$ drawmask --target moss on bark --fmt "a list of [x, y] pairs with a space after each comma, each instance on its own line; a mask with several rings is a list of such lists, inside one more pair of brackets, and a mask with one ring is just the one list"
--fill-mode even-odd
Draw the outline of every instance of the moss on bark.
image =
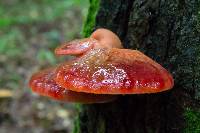
[[90, 35], [94, 28], [96, 20], [96, 15], [98, 11], [99, 7], [100, 0], [90, 0], [90, 6], [88, 10], [88, 14], [86, 19], [84, 25], [82, 33], [83, 36], [86, 37], [90, 36]]
[[199, 133], [200, 131], [200, 111], [196, 109], [188, 108], [186, 108], [184, 114], [184, 116], [186, 120], [186, 124], [184, 129], [184, 133]]

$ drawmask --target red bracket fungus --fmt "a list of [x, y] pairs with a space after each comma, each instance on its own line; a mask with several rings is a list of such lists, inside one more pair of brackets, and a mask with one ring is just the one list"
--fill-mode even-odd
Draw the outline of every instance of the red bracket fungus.
[[77, 92], [72, 91], [68, 89], [63, 88], [57, 84], [56, 83], [54, 80], [55, 74], [55, 68], [51, 68], [44, 70], [39, 72], [39, 73], [34, 74], [30, 80], [30, 86], [31, 86], [33, 91], [40, 94], [44, 96], [47, 96], [57, 100], [64, 101], [72, 102], [87, 103], [102, 103], [114, 100], [116, 98], [115, 96], [103, 95], [95, 95], [87, 93]]
[[138, 94], [155, 93], [164, 91], [168, 90], [172, 88], [174, 84], [173, 79], [170, 73], [160, 65], [142, 53], [136, 50], [122, 49], [121, 42], [117, 35], [110, 31], [106, 29], [97, 29], [89, 38], [72, 41], [64, 44], [57, 48], [54, 52], [58, 55], [74, 55], [78, 57], [74, 60], [66, 62], [53, 69], [48, 69], [33, 75], [29, 83], [33, 91], [41, 94], [47, 96], [52, 97], [59, 100], [65, 101], [85, 103], [95, 103], [108, 102], [114, 100], [118, 95], [123, 94]]

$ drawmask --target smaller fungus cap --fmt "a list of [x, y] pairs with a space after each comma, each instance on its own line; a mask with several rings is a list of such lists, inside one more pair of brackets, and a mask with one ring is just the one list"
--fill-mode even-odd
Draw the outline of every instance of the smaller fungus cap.
[[86, 52], [92, 49], [98, 42], [96, 39], [92, 38], [86, 38], [84, 39], [78, 39], [68, 42], [65, 43], [55, 49], [55, 54], [58, 55], [81, 55]]
[[97, 95], [85, 93], [80, 92], [76, 92], [69, 90], [65, 88], [60, 87], [54, 80], [55, 74], [55, 70], [54, 68], [50, 68], [39, 72], [33, 75], [30, 81], [29, 80], [29, 84], [33, 91], [41, 95], [50, 97], [51, 98], [61, 101], [73, 102], [84, 103], [88, 103], [86, 104], [93, 103], [102, 103], [114, 100], [116, 98], [115, 96], [107, 95]]
[[122, 48], [122, 46], [121, 42], [119, 38], [116, 34], [111, 31], [106, 29], [101, 28], [99, 29], [98, 29], [94, 32], [93, 32], [89, 38], [79, 39], [74, 40], [64, 43], [60, 46], [55, 49], [55, 54], [58, 55], [71, 55], [80, 56], [87, 53], [87, 52], [91, 50], [96, 49], [109, 48], [107, 49], [114, 48]]
[[111, 31], [107, 29], [102, 28], [98, 28], [100, 29], [95, 30], [91, 35], [90, 37], [95, 39], [99, 41], [100, 46], [96, 46], [99, 48], [103, 48], [101, 47], [108, 48], [123, 48], [122, 45], [121, 41], [117, 35]]

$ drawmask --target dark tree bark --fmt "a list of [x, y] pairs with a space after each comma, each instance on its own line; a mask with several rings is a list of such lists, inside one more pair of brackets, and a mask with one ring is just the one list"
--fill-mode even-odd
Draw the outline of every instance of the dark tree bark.
[[[143, 52], [158, 62], [172, 73], [175, 80], [175, 87], [170, 91], [155, 94], [137, 95], [122, 96], [114, 102], [102, 104], [84, 105], [81, 106], [79, 115], [75, 123], [75, 128], [74, 133], [179, 133], [183, 132], [188, 133], [196, 133], [200, 132], [200, 112], [199, 108], [200, 92], [200, 34], [198, 16], [198, 10], [200, 6], [200, 0], [101, 0], [99, 7], [97, 0], [91, 0], [90, 14], [91, 12], [94, 14], [98, 6], [99, 8], [96, 18], [96, 26], [92, 28], [94, 29], [101, 27], [107, 28], [118, 34], [125, 48], [137, 49]], [[85, 31], [87, 35], [91, 32], [91, 26], [86, 23], [84, 32]], [[88, 19], [91, 23], [91, 19], [89, 15]]]

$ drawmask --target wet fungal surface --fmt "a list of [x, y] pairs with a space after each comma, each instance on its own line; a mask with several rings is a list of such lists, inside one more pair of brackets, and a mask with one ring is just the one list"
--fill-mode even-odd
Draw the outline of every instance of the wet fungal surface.
[[68, 42], [67, 42], [63, 44], [57, 48], [55, 50], [55, 54], [60, 55], [68, 55], [66, 54], [77, 55], [82, 54], [87, 51], [91, 49], [98, 43], [96, 39], [90, 38], [87, 38], [83, 39], [78, 39]]
[[59, 47], [55, 50], [55, 54], [60, 55], [74, 55], [77, 57], [73, 60], [69, 61], [63, 63], [52, 69], [44, 70], [33, 75], [30, 81], [30, 86], [34, 92], [38, 93], [42, 95], [51, 97], [58, 100], [64, 101], [86, 103], [98, 103], [111, 101], [116, 98], [117, 95], [132, 94], [138, 94], [155, 93], [164, 91], [168, 90], [172, 88], [174, 84], [173, 79], [170, 73], [160, 65], [142, 53], [136, 50], [122, 49], [121, 41], [113, 32], [106, 29], [97, 29], [89, 38], [81, 39], [76, 40], [65, 43]]
[[63, 87], [68, 88], [71, 90], [79, 92], [83, 92], [101, 94], [130, 94], [151, 93], [160, 92], [169, 89], [173, 86], [173, 80], [170, 74], [162, 67], [157, 63], [152, 60], [140, 52], [138, 51], [122, 49], [103, 49], [99, 50], [95, 50], [90, 52], [86, 55], [70, 63], [63, 64], [58, 67], [56, 71], [57, 75], [56, 76], [55, 81]]
[[97, 95], [85, 93], [79, 92], [75, 92], [62, 87], [55, 83], [57, 82], [54, 81], [55, 73], [55, 68], [51, 68], [39, 72], [33, 75], [29, 83], [32, 88], [33, 91], [40, 94], [41, 95], [50, 97], [56, 100], [72, 102], [87, 103], [102, 103], [114, 100], [117, 96], [107, 95]]

